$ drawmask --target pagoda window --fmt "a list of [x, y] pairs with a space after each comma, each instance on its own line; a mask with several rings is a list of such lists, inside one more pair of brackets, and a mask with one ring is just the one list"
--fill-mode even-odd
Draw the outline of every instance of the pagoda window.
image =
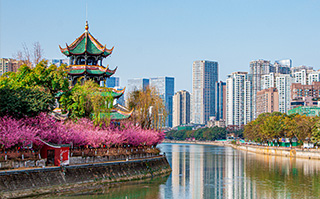
[[78, 65], [85, 65], [85, 58], [83, 57], [78, 57], [76, 63]]
[[93, 57], [89, 57], [87, 61], [87, 65], [97, 65], [97, 62], [95, 58]]

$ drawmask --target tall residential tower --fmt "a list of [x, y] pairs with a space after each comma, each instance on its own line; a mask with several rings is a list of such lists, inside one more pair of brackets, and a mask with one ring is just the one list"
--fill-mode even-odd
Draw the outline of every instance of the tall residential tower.
[[218, 80], [218, 62], [212, 61], [201, 60], [199, 61], [193, 61], [193, 81], [192, 104], [192, 122], [198, 124], [206, 124], [210, 116], [215, 116], [215, 84]]
[[252, 109], [251, 111], [252, 103], [251, 93], [252, 91], [251, 76], [246, 73], [248, 72], [234, 72], [230, 75], [229, 75], [226, 81], [226, 126], [234, 126], [241, 127], [246, 124], [252, 120]]
[[173, 98], [173, 127], [179, 126], [185, 124], [189, 124], [190, 122], [190, 93], [187, 91], [184, 90], [176, 92]]

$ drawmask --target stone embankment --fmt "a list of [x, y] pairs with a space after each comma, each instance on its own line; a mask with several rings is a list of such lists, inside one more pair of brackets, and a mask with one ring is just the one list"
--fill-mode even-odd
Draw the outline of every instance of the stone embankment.
[[229, 142], [225, 141], [187, 141], [171, 140], [164, 140], [163, 143], [169, 143], [186, 144], [194, 144], [207, 145], [224, 146], [231, 146], [231, 144]]
[[320, 151], [315, 149], [303, 149], [295, 148], [275, 147], [259, 146], [247, 145], [229, 145], [235, 149], [240, 150], [256, 153], [261, 154], [277, 156], [291, 157], [296, 158], [312, 159], [316, 159], [320, 160]]
[[160, 156], [156, 157], [124, 161], [120, 161], [100, 163], [76, 165], [60, 167], [49, 167], [38, 169], [16, 170], [0, 171], [0, 198], [11, 198], [33, 196], [52, 193], [63, 192], [67, 190], [78, 189], [82, 187], [112, 183], [143, 179], [161, 175], [169, 174], [171, 172], [171, 168], [165, 156]]
[[182, 141], [166, 140], [163, 142], [168, 143], [190, 144], [212, 145], [219, 146], [228, 146], [238, 150], [246, 151], [261, 154], [277, 156], [289, 157], [298, 158], [311, 159], [315, 159], [320, 160], [320, 149], [303, 149], [297, 148], [275, 147], [259, 146], [251, 145], [238, 145], [230, 144], [229, 142], [215, 141]]

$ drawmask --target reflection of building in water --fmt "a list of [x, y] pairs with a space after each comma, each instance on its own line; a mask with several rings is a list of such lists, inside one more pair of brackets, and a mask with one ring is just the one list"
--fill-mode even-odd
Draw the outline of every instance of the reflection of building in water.
[[203, 158], [204, 154], [204, 146], [190, 145], [190, 190], [192, 198], [198, 199], [202, 199], [203, 197], [204, 185], [203, 187], [204, 182], [204, 178], [203, 180], [204, 174], [204, 167], [203, 162], [204, 162]]
[[177, 195], [179, 192], [179, 180], [180, 166], [179, 168], [180, 161], [180, 157], [179, 145], [173, 145], [172, 148], [172, 189], [173, 195]]
[[203, 157], [204, 152], [203, 150], [203, 146], [195, 145], [172, 145], [172, 177], [171, 181], [172, 185], [172, 196], [178, 196], [178, 198], [190, 198], [199, 199], [203, 198], [204, 188], [204, 161]]
[[219, 152], [224, 148], [218, 147], [206, 147], [205, 146], [206, 150], [210, 149], [215, 151], [212, 153], [207, 153], [209, 152], [204, 153], [204, 180], [205, 184], [204, 191], [204, 198], [213, 198], [222, 199], [223, 197], [223, 190], [224, 168], [224, 160], [223, 156], [219, 155]]
[[245, 165], [246, 158], [246, 154], [244, 159], [239, 153], [242, 153], [239, 151], [237, 151], [229, 147], [225, 147], [225, 163], [224, 167], [225, 171], [224, 182], [225, 183], [224, 188], [224, 196], [223, 198], [233, 199], [234, 198], [247, 198], [245, 199], [257, 198], [256, 194], [255, 193], [255, 185], [251, 180], [247, 178], [245, 171], [246, 163]]
[[[160, 185], [161, 198], [171, 198], [178, 199], [182, 198], [201, 199], [214, 198], [221, 199], [246, 198], [244, 199], [267, 198], [318, 198], [320, 187], [319, 178], [320, 180], [320, 167], [319, 160], [310, 160], [261, 155], [240, 151], [227, 147], [222, 147], [198, 145], [180, 145], [174, 144], [172, 145], [167, 145], [168, 159], [172, 166], [173, 171], [171, 176], [165, 185]], [[172, 157], [170, 153], [172, 150]]]

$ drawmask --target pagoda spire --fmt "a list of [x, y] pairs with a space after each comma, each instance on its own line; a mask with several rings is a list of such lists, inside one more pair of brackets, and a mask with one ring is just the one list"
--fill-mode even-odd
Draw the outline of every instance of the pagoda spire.
[[87, 33], [89, 28], [88, 22], [87, 20], [86, 22], [85, 29]]

